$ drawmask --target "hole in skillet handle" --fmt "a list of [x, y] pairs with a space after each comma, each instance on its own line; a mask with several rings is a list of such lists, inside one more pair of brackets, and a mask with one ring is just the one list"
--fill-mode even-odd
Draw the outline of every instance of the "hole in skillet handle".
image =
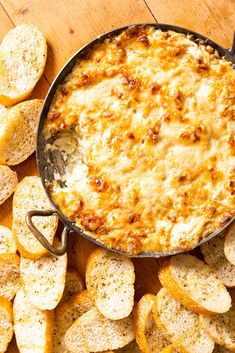
[[61, 235], [61, 242], [60, 246], [56, 248], [52, 246], [41, 232], [37, 229], [32, 220], [33, 217], [46, 217], [54, 215], [58, 216], [57, 212], [54, 210], [32, 210], [27, 213], [25, 219], [27, 225], [30, 230], [34, 236], [48, 252], [54, 256], [60, 256], [64, 255], [67, 250], [67, 241], [69, 230], [65, 226], [63, 230], [63, 231]]

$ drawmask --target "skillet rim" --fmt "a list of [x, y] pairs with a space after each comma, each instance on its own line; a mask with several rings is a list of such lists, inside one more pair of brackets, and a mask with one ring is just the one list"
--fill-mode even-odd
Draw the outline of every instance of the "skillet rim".
[[138, 258], [149, 257], [157, 258], [169, 256], [190, 251], [198, 247], [220, 233], [232, 223], [235, 219], [235, 216], [231, 219], [223, 226], [199, 241], [191, 250], [178, 250], [171, 252], [147, 252], [147, 251], [137, 254], [131, 254], [115, 249], [110, 248], [96, 239], [87, 234], [73, 222], [69, 221], [67, 217], [62, 213], [51, 197], [49, 187], [46, 183], [45, 171], [47, 163], [44, 152], [45, 144], [45, 140], [42, 132], [47, 115], [51, 104], [58, 87], [64, 80], [72, 70], [74, 65], [84, 52], [91, 47], [107, 38], [120, 34], [124, 30], [140, 27], [152, 26], [163, 31], [167, 31], [171, 30], [180, 33], [192, 35], [192, 40], [196, 42], [202, 42], [210, 45], [213, 49], [217, 50], [220, 56], [231, 62], [235, 65], [235, 53], [231, 52], [210, 39], [194, 31], [179, 26], [162, 23], [150, 22], [140, 23], [123, 26], [101, 34], [83, 46], [70, 57], [56, 76], [51, 85], [45, 98], [40, 114], [40, 118], [37, 133], [36, 160], [42, 184], [48, 197], [50, 202], [57, 213], [59, 218], [68, 230], [77, 234], [97, 245], [105, 249], [130, 257]]

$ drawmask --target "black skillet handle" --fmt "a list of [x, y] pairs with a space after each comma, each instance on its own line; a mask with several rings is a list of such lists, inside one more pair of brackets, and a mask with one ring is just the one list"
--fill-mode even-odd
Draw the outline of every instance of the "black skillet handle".
[[58, 216], [57, 212], [54, 210], [32, 210], [27, 213], [25, 219], [27, 225], [30, 230], [34, 236], [48, 252], [55, 256], [60, 256], [64, 255], [67, 250], [67, 239], [69, 231], [65, 226], [64, 229], [61, 235], [61, 242], [60, 246], [56, 248], [50, 244], [43, 234], [37, 229], [32, 220], [33, 217], [47, 217], [52, 215], [56, 215]]

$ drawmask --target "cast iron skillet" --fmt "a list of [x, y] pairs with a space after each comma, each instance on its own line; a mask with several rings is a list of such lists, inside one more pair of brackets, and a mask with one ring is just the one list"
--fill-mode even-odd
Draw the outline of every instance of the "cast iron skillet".
[[[166, 24], [148, 23], [126, 26], [122, 27], [103, 34], [98, 37], [77, 51], [68, 61], [57, 76], [51, 86], [45, 99], [41, 112], [37, 138], [37, 145], [36, 156], [42, 183], [49, 198], [55, 210], [31, 210], [26, 216], [26, 223], [33, 234], [44, 247], [52, 254], [56, 256], [61, 256], [66, 252], [67, 246], [67, 237], [69, 232], [73, 231], [94, 243], [104, 248], [108, 248], [102, 243], [88, 235], [74, 223], [70, 222], [65, 215], [61, 212], [53, 201], [50, 195], [49, 188], [50, 182], [54, 179], [53, 175], [55, 171], [63, 176], [64, 168], [62, 158], [58, 152], [48, 152], [45, 147], [47, 142], [44, 137], [42, 132], [49, 109], [55, 93], [58, 87], [64, 80], [71, 71], [74, 65], [84, 52], [95, 44], [104, 40], [105, 38], [115, 36], [126, 29], [131, 29], [136, 27], [149, 25], [154, 27], [163, 31], [173, 30], [173, 31], [185, 34], [190, 34], [195, 42], [203, 42], [209, 45], [217, 51], [221, 57], [225, 57], [225, 59], [232, 62], [235, 68], [235, 32], [231, 49], [225, 49], [209, 39], [197, 33], [187, 29], [176, 26]], [[49, 216], [54, 214], [60, 218], [64, 225], [64, 229], [61, 236], [61, 245], [57, 248], [51, 245], [43, 235], [35, 226], [32, 221], [32, 218], [38, 216]], [[184, 251], [176, 251], [171, 253], [167, 252], [144, 252], [133, 256], [138, 257], [162, 257], [182, 252]], [[224, 226], [200, 241], [197, 245], [198, 246], [220, 233], [235, 219], [229, 219]], [[108, 249], [129, 256], [132, 255], [113, 249]]]

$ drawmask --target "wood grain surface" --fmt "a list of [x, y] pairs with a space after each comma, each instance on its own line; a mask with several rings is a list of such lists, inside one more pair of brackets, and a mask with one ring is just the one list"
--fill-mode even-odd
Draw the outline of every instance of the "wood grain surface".
[[[47, 38], [49, 48], [47, 63], [44, 75], [33, 92], [33, 97], [44, 97], [49, 87], [56, 75], [71, 55], [87, 42], [103, 32], [128, 24], [147, 22], [156, 22], [174, 24], [194, 30], [209, 37], [225, 47], [231, 46], [232, 38], [235, 27], [235, 0], [117, 0], [1, 0], [0, 5], [0, 41], [9, 29], [21, 23], [34, 23], [43, 31]], [[152, 258], [142, 260], [135, 260], [137, 297], [148, 291], [156, 293], [160, 286], [157, 277], [158, 262]], [[71, 242], [75, 238], [77, 242], [78, 256], [74, 265], [71, 254], [70, 264], [77, 267], [83, 275], [87, 258], [94, 246], [83, 239], [71, 235]], [[14, 168], [18, 174], [19, 180], [26, 175], [37, 175], [37, 170], [34, 154], [28, 160]], [[0, 224], [11, 226], [12, 219], [11, 214], [12, 196], [0, 208]]]

